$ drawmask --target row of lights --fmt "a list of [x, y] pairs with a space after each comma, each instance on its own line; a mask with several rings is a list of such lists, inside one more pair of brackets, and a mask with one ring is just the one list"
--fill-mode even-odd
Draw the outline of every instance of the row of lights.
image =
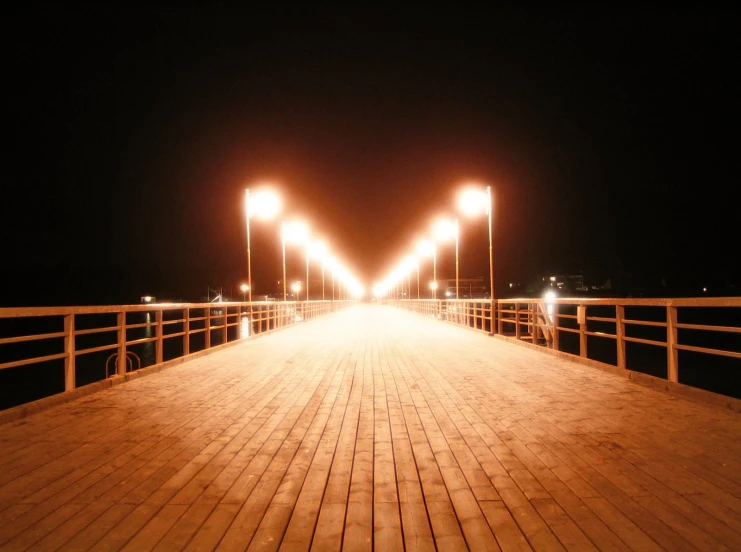
[[[346, 294], [352, 297], [361, 297], [364, 291], [362, 286], [335, 256], [331, 254], [326, 243], [317, 239], [312, 239], [308, 225], [301, 221], [295, 220], [281, 220], [281, 230], [283, 285], [283, 300], [287, 301], [286, 264], [286, 245], [296, 245], [305, 247], [306, 279], [305, 283], [306, 299], [309, 300], [309, 282], [310, 260], [317, 260], [321, 262], [322, 276], [322, 300], [325, 300], [325, 267], [330, 269], [332, 277], [332, 300], [335, 300], [335, 281], [339, 284], [339, 298], [342, 298], [342, 288], [346, 289]], [[247, 188], [245, 202], [247, 237], [248, 282], [241, 287], [243, 293], [249, 293], [249, 301], [252, 301], [251, 252], [250, 220], [254, 217], [261, 220], [274, 220], [282, 210], [282, 203], [280, 197], [274, 192], [268, 189], [262, 189], [253, 193]], [[301, 282], [295, 282], [291, 288], [300, 298]]]
[[[416, 268], [417, 278], [417, 298], [420, 299], [420, 284], [419, 279], [421, 258], [432, 257], [433, 269], [433, 279], [429, 285], [432, 299], [437, 297], [438, 282], [436, 269], [438, 244], [453, 241], [455, 245], [456, 289], [456, 299], [459, 299], [459, 221], [457, 217], [453, 219], [442, 219], [435, 222], [431, 228], [431, 236], [416, 243], [413, 253], [405, 256], [401, 262], [380, 282], [373, 286], [373, 295], [378, 298], [386, 297], [395, 289], [401, 288], [401, 296], [404, 297], [404, 280], [407, 280], [408, 297], [411, 298], [411, 274]], [[492, 235], [493, 198], [490, 186], [471, 185], [464, 188], [458, 196], [458, 210], [466, 216], [488, 215], [489, 244], [490, 295], [493, 299], [494, 290]]]

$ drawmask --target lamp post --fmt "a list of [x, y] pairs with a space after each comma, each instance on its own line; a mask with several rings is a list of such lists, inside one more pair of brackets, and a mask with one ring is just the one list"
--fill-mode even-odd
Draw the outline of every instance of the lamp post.
[[338, 266], [338, 262], [335, 256], [331, 256], [328, 260], [329, 267], [331, 272], [332, 282], [332, 301], [335, 301], [335, 279], [336, 273]]
[[324, 256], [326, 255], [327, 247], [325, 243], [319, 240], [315, 240], [311, 244], [307, 245], [306, 252], [306, 300], [310, 300], [309, 293], [309, 262], [311, 257], [322, 259], [322, 274], [323, 288], [324, 286]]
[[249, 301], [252, 301], [251, 257], [251, 250], [250, 219], [254, 216], [267, 220], [274, 218], [281, 208], [280, 198], [274, 193], [268, 190], [261, 190], [251, 195], [249, 189], [245, 190], [245, 211], [246, 215], [247, 247], [248, 273], [247, 291], [249, 292]]
[[281, 221], [281, 228], [282, 253], [283, 269], [283, 300], [287, 301], [286, 282], [286, 244], [287, 242], [300, 244], [305, 242], [308, 237], [308, 227], [303, 223], [294, 221], [292, 222]]
[[441, 220], [436, 223], [434, 227], [434, 233], [438, 241], [444, 241], [454, 237], [455, 243], [455, 261], [456, 283], [456, 299], [459, 298], [459, 237], [458, 238], [459, 230], [458, 218], [453, 221]]
[[309, 298], [309, 265], [310, 253], [309, 248], [307, 245], [306, 252], [306, 299], [308, 302]]
[[[417, 253], [420, 257], [425, 256], [432, 256], [433, 262], [433, 280], [436, 281], [436, 243], [432, 240], [426, 240], [428, 239], [418, 242], [417, 247]], [[431, 288], [431, 297], [434, 298], [435, 296], [435, 290]], [[419, 264], [418, 269], [419, 271]]]
[[466, 215], [475, 215], [484, 212], [488, 217], [489, 262], [490, 282], [490, 297], [492, 301], [492, 310], [494, 303], [494, 280], [493, 257], [493, 198], [491, 186], [487, 186], [484, 194], [479, 187], [475, 187], [466, 189], [459, 195], [459, 207]]
[[420, 265], [419, 260], [417, 257], [415, 263], [416, 267], [417, 283], [417, 298], [419, 301], [420, 297]]
[[[241, 284], [240, 289], [242, 291], [243, 295], [243, 302], [245, 302], [246, 301], [245, 296], [246, 292], [250, 290], [250, 286], [246, 284], [242, 283], [244, 284]], [[251, 301], [251, 296], [250, 299]]]
[[296, 281], [291, 287], [292, 291], [296, 294], [296, 302], [300, 301], [301, 282], [300, 281]]

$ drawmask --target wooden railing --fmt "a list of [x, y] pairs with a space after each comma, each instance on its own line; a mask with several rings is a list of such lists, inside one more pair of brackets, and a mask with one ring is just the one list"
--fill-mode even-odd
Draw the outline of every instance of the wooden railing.
[[489, 333], [491, 332], [491, 301], [482, 299], [439, 300], [426, 299], [406, 300], [386, 301], [387, 304], [429, 316], [437, 319], [454, 323]]
[[[117, 306], [0, 308], [0, 372], [11, 369], [22, 370], [33, 365], [63, 365], [63, 392], [69, 392], [78, 387], [77, 369], [80, 361], [98, 354], [95, 364], [100, 366], [97, 379], [120, 376], [138, 368], [160, 365], [167, 360], [184, 357], [257, 334], [271, 331], [344, 308], [350, 301], [319, 301], [285, 302], [270, 301], [246, 303], [192, 303], [150, 304]], [[140, 350], [144, 345], [150, 358], [147, 366], [143, 366]], [[107, 355], [105, 362], [100, 354]]]
[[[741, 396], [739, 382], [741, 378], [741, 347], [741, 297], [716, 298], [619, 299], [615, 298], [503, 299], [496, 301], [493, 325], [490, 300], [414, 300], [388, 301], [389, 304], [442, 320], [544, 346], [575, 357], [594, 360], [624, 369], [640, 371], [671, 381], [695, 385], [696, 376], [689, 373], [690, 363], [694, 372], [700, 372], [709, 359], [728, 359], [735, 373], [728, 373], [727, 386], [709, 385], [713, 391]], [[644, 349], [627, 354], [630, 343], [665, 350], [666, 366], [647, 366], [646, 358], [656, 365], [664, 363]], [[703, 360], [686, 361], [685, 379], [680, 376], [680, 352], [703, 354]]]

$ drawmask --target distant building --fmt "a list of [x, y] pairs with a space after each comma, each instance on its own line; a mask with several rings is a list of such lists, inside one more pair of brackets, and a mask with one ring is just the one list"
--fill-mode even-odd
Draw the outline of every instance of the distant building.
[[[485, 282], [483, 277], [475, 278], [460, 278], [458, 281], [458, 298], [463, 299], [488, 299], [490, 296], [488, 282]], [[456, 280], [454, 279], [439, 279], [438, 298], [443, 299], [456, 299]]]

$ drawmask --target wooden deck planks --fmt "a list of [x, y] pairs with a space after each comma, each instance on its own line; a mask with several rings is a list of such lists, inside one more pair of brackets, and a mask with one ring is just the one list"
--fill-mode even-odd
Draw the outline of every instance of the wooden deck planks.
[[54, 408], [0, 427], [0, 549], [5, 550], [492, 550], [739, 550], [741, 546], [741, 421], [738, 414], [645, 388], [629, 381], [490, 338], [482, 334], [390, 308], [365, 305], [302, 324]]

